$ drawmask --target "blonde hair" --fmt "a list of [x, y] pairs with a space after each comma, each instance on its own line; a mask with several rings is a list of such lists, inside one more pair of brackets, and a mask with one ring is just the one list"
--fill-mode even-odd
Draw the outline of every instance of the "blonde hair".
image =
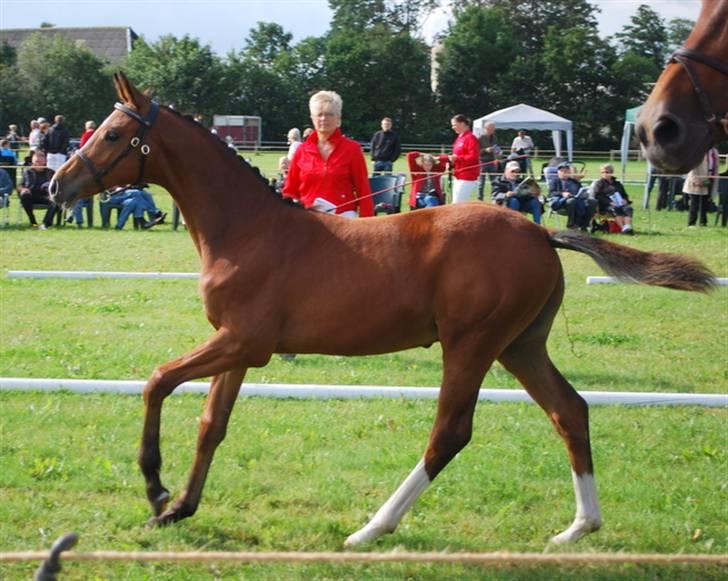
[[343, 99], [335, 92], [322, 90], [312, 95], [309, 101], [309, 110], [312, 112], [315, 105], [320, 104], [328, 104], [333, 113], [338, 116], [342, 116], [343, 104]]
[[293, 128], [288, 131], [287, 135], [287, 139], [291, 141], [301, 141], [301, 133], [299, 129], [297, 128]]
[[600, 166], [600, 170], [603, 171], [608, 171], [614, 173], [614, 168], [612, 164], [604, 164]]

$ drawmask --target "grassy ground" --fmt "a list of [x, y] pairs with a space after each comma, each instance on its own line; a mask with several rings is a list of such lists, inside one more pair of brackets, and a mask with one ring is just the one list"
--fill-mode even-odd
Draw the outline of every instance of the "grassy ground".
[[[98, 280], [92, 281], [11, 279], [0, 277], [2, 305], [0, 376], [120, 379], [141, 379], [149, 375], [154, 366], [193, 348], [207, 337], [211, 330], [204, 316], [194, 280]], [[705, 296], [639, 286], [585, 285], [586, 276], [603, 274], [588, 257], [571, 252], [561, 252], [568, 284], [563, 312], [556, 319], [550, 342], [552, 356], [564, 374], [580, 389], [644, 391], [728, 392], [728, 373], [725, 356], [728, 291], [725, 287]], [[1, 230], [0, 272], [15, 269], [120, 270], [197, 272], [198, 260], [187, 234], [164, 225], [148, 232], [63, 229], [42, 232], [21, 228]], [[248, 372], [248, 382], [332, 383], [434, 386], [440, 382], [440, 349], [436, 346], [376, 357], [352, 358], [304, 356], [289, 364], [276, 358], [266, 367]], [[636, 236], [619, 240], [640, 249], [690, 253], [706, 261], [718, 275], [728, 276], [728, 237], [724, 228], [687, 229], [683, 212], [636, 212]], [[516, 387], [512, 377], [496, 366], [486, 379], [487, 386]], [[161, 206], [170, 204], [167, 195], [157, 194]]]
[[[424, 445], [433, 418], [435, 402], [412, 401], [294, 402], [249, 398], [238, 403], [228, 435], [214, 463], [200, 510], [193, 518], [168, 528], [149, 530], [142, 526], [149, 514], [135, 460], [142, 410], [140, 398], [129, 396], [2, 393], [1, 402], [0, 546], [5, 550], [41, 549], [70, 529], [81, 534], [80, 550], [342, 550], [342, 541], [374, 512], [415, 464]], [[592, 437], [605, 524], [603, 530], [566, 550], [717, 554], [727, 552], [725, 411], [699, 408], [630, 408], [611, 406], [592, 409]], [[549, 536], [568, 525], [573, 515], [573, 501], [565, 450], [543, 415], [535, 406], [524, 404], [480, 404], [473, 441], [424, 494], [396, 532], [365, 550], [452, 551], [542, 551]], [[523, 571], [484, 571], [476, 567], [428, 566], [322, 566], [259, 565], [217, 567], [220, 578], [450, 578], [528, 578]], [[203, 397], [181, 396], [167, 400], [163, 424], [164, 481], [176, 492], [182, 487], [191, 458]], [[70, 565], [71, 578], [145, 578], [178, 579], [216, 576], [213, 568], [164, 565]], [[610, 578], [607, 573], [637, 578], [669, 578], [674, 568], [617, 567], [588, 570], [540, 570], [548, 578]], [[679, 568], [681, 578], [717, 578], [718, 569]], [[28, 571], [30, 567], [12, 566], [7, 575]]]
[[[81, 550], [340, 550], [342, 540], [373, 512], [413, 466], [425, 445], [434, 410], [434, 402], [280, 402], [255, 399], [241, 401], [213, 469], [199, 515], [167, 530], [144, 530], [147, 511], [135, 459], [143, 409], [137, 397], [0, 393], [0, 547], [4, 550], [43, 549], [67, 529], [81, 533]], [[726, 553], [726, 411], [695, 408], [646, 409], [599, 407], [592, 410], [592, 435], [606, 528], [575, 547], [581, 551]], [[119, 379], [143, 379], [159, 364], [190, 349], [210, 334], [193, 281], [111, 281], [13, 280], [0, 276], [0, 376]], [[727, 341], [728, 291], [724, 287], [707, 296], [636, 286], [586, 286], [584, 277], [601, 273], [588, 257], [563, 251], [567, 288], [563, 312], [557, 317], [549, 346], [556, 364], [578, 389], [728, 393]], [[414, 508], [396, 534], [375, 545], [374, 549], [478, 551], [505, 550], [541, 551], [548, 536], [566, 526], [572, 517], [573, 501], [564, 449], [536, 406], [483, 404], [478, 407], [474, 440]], [[143, 232], [63, 229], [40, 232], [17, 226], [0, 231], [0, 273], [13, 269], [196, 271], [199, 265], [188, 235], [167, 225]], [[503, 579], [722, 578], [721, 568], [641, 567], [518, 570], [444, 566], [332, 566], [316, 565], [196, 566], [96, 564], [67, 566], [69, 579], [310, 578], [472, 578]], [[290, 363], [274, 358], [266, 368], [250, 371], [246, 381], [438, 386], [441, 354], [437, 345], [386, 356], [357, 358], [302, 356]], [[707, 262], [721, 276], [728, 276], [728, 237], [722, 228], [687, 229], [685, 214], [636, 211], [636, 236], [618, 241], [641, 249], [691, 253]], [[186, 396], [170, 399], [163, 420], [164, 473], [169, 487], [179, 492], [190, 463], [202, 398]], [[484, 381], [487, 386], [517, 388], [516, 382], [497, 365]], [[0, 566], [0, 579], [27, 577], [33, 566]], [[167, 194], [155, 191], [160, 205], [172, 208]]]

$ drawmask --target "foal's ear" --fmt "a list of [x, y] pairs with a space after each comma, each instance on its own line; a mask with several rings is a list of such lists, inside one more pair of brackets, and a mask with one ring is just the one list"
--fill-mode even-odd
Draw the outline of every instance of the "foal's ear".
[[134, 87], [123, 72], [120, 71], [114, 74], [114, 83], [119, 99], [124, 103], [128, 103], [140, 108], [145, 99], [144, 95], [139, 90]]

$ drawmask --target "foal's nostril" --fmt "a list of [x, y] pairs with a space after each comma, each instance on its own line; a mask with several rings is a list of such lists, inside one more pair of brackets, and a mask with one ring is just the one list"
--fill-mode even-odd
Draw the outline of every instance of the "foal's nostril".
[[59, 192], [59, 186], [58, 182], [55, 178], [52, 178], [50, 183], [48, 189], [49, 194], [52, 199], [56, 199], [55, 198]]
[[663, 146], [677, 146], [683, 142], [683, 126], [679, 119], [672, 116], [662, 116], [657, 121], [653, 129], [653, 135], [656, 142]]
[[640, 143], [645, 147], [649, 145], [649, 139], [648, 134], [643, 124], [639, 123], [636, 128], [636, 134], [638, 138]]

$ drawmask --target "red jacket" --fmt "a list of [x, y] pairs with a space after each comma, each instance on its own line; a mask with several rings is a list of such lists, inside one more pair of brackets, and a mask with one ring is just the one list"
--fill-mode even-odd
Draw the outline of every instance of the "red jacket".
[[[416, 196], [421, 190], [426, 181], [427, 176], [421, 165], [416, 163], [416, 159], [423, 154], [419, 152], [413, 151], [407, 154], [407, 161], [411, 176], [411, 187], [409, 199], [409, 204], [411, 208], [416, 208]], [[448, 155], [435, 155], [436, 162], [432, 169], [432, 173], [437, 175], [437, 179], [434, 180], [435, 191], [440, 200], [441, 205], [445, 203], [444, 196], [441, 187], [441, 182], [440, 177], [447, 169], [448, 159]]]
[[458, 135], [453, 144], [453, 154], [457, 156], [454, 165], [454, 177], [460, 180], [471, 181], [478, 180], [480, 173], [480, 146], [478, 140], [470, 129]]
[[80, 140], [79, 147], [83, 147], [87, 141], [91, 138], [95, 131], [95, 129], [86, 129], [82, 134]]
[[318, 137], [316, 133], [311, 134], [296, 151], [291, 162], [289, 172], [283, 190], [283, 196], [299, 200], [308, 208], [315, 203], [316, 198], [321, 198], [337, 206], [336, 213], [358, 209], [361, 217], [374, 216], [374, 208], [369, 183], [367, 168], [361, 147], [356, 141], [346, 138], [338, 128], [330, 139], [333, 149], [327, 161], [323, 160], [318, 149]]

